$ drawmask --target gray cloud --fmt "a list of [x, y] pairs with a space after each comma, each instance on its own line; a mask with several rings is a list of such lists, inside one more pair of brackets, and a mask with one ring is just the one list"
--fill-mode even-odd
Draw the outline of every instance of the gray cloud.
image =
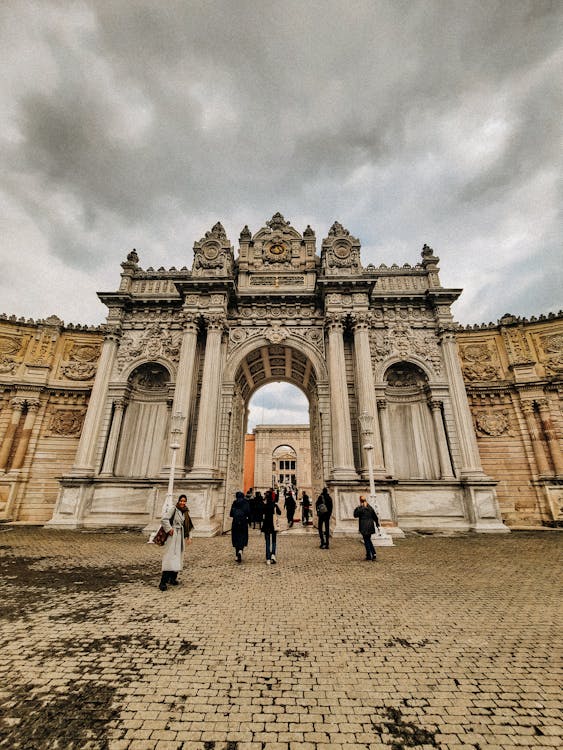
[[[308, 2], [173, 2], [88, 0], [79, 4], [15, 1], [4, 3], [0, 60], [5, 73], [0, 88], [6, 119], [0, 130], [4, 238], [2, 256], [11, 268], [0, 280], [3, 311], [39, 318], [53, 313], [78, 322], [101, 322], [105, 313], [94, 292], [117, 287], [123, 254], [136, 245], [144, 266], [190, 265], [192, 243], [219, 219], [235, 244], [244, 223], [256, 230], [278, 209], [300, 230], [310, 222], [320, 240], [336, 218], [362, 240], [364, 263], [417, 262], [424, 241], [432, 245], [441, 259], [443, 284], [466, 289], [454, 312], [463, 323], [499, 318], [506, 311], [528, 316], [561, 308], [561, 94], [563, 6], [546, 0], [476, 3], [450, 1], [386, 2], [368, 0]], [[28, 278], [31, 259], [38, 276], [31, 285]]]

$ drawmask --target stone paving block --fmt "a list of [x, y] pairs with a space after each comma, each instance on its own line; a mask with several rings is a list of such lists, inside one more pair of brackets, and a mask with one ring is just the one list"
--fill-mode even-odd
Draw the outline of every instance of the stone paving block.
[[[418, 748], [502, 750], [560, 746], [563, 722], [559, 677], [553, 637], [559, 624], [560, 532], [522, 533], [503, 536], [469, 535], [454, 538], [410, 536], [382, 552], [378, 572], [366, 570], [357, 559], [358, 539], [335, 539], [329, 557], [321, 557], [307, 536], [282, 536], [283, 554], [275, 571], [265, 571], [258, 539], [251, 538], [242, 571], [233, 564], [228, 537], [193, 541], [180, 587], [158, 598], [159, 550], [148, 548], [142, 535], [66, 532], [0, 526], [0, 574], [0, 622], [0, 637], [5, 645], [0, 656], [0, 700], [5, 732], [30, 732], [29, 715], [64, 716], [77, 747], [119, 750], [179, 748], [225, 750], [264, 750], [283, 746], [284, 750], [390, 750], [392, 744]], [[63, 731], [53, 718], [40, 727], [54, 746]], [[81, 696], [75, 709], [72, 695]]]

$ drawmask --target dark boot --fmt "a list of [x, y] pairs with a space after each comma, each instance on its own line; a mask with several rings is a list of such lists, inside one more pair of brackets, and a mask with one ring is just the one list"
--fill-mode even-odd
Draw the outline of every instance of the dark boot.
[[162, 592], [167, 590], [168, 571], [163, 571], [161, 577], [161, 579], [159, 584], [159, 588]]
[[169, 574], [168, 583], [175, 586], [179, 584], [178, 579], [177, 581], [178, 572], [174, 571], [173, 572], [169, 572]]

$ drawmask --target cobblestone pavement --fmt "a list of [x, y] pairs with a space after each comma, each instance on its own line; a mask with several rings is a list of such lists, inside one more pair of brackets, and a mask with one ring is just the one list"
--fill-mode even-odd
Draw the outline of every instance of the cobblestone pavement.
[[380, 548], [378, 563], [365, 562], [362, 543], [350, 538], [332, 540], [331, 550], [319, 550], [316, 535], [281, 535], [276, 566], [265, 566], [262, 536], [253, 530], [243, 565], [236, 565], [229, 538], [196, 539], [188, 549], [181, 585], [162, 594], [157, 588], [161, 552], [137, 533], [68, 532], [0, 526], [1, 605], [0, 700], [0, 748], [107, 748], [111, 750], [283, 750], [440, 748], [450, 750], [561, 747], [561, 534], [555, 531], [457, 537], [409, 536], [392, 548]]

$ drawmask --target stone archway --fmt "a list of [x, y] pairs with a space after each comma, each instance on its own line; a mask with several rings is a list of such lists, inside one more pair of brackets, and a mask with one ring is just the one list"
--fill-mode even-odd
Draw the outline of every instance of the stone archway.
[[[252, 342], [248, 342], [235, 359], [226, 369], [234, 374], [226, 390], [231, 396], [230, 409], [226, 410], [229, 417], [228, 461], [226, 467], [225, 495], [223, 506], [223, 528], [228, 528], [228, 513], [234, 493], [242, 486], [244, 436], [247, 426], [248, 405], [255, 392], [264, 385], [274, 382], [288, 382], [303, 391], [309, 402], [309, 418], [311, 449], [311, 481], [313, 488], [320, 490], [325, 482], [327, 455], [323, 456], [323, 445], [328, 445], [328, 403], [321, 393], [319, 397], [319, 381], [327, 377], [319, 357], [315, 363], [308, 350], [309, 346], [295, 340], [273, 343], [262, 337], [258, 337]], [[323, 441], [323, 423], [327, 432]]]

